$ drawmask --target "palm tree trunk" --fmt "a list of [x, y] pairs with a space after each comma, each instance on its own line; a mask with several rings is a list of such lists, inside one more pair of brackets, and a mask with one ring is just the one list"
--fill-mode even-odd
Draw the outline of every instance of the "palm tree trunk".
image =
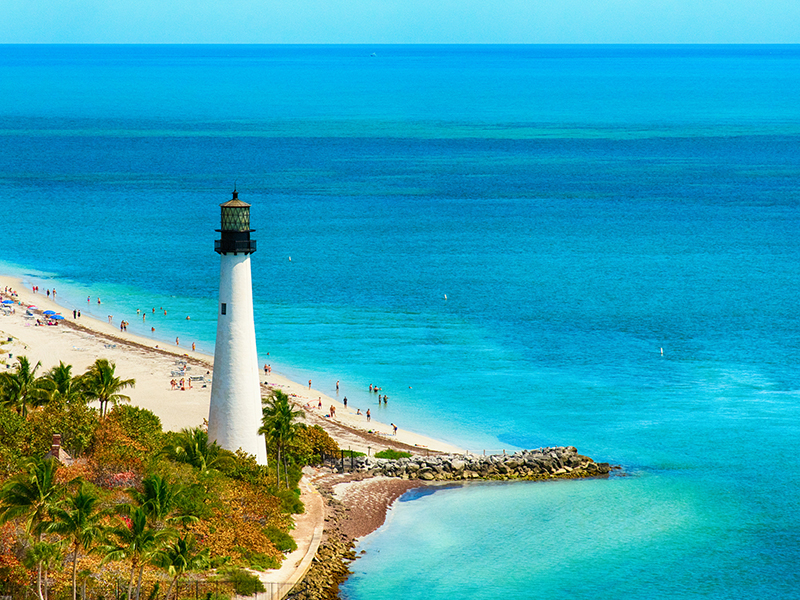
[[72, 600], [77, 600], [77, 584], [76, 579], [77, 567], [77, 563], [78, 545], [76, 541], [73, 555], [73, 559], [72, 582]]
[[178, 579], [180, 574], [176, 574], [172, 581], [171, 582], [166, 594], [165, 599], [165, 600], [169, 600], [171, 594], [174, 586]]
[[42, 589], [42, 563], [38, 561], [37, 566], [37, 593], [40, 600], [44, 600]]
[[277, 486], [279, 489], [280, 485], [280, 476], [281, 454], [281, 449], [280, 445], [278, 445], [277, 454], [277, 463], [276, 467], [277, 477]]
[[135, 559], [132, 563], [132, 567], [128, 585], [127, 600], [132, 600], [132, 593], [134, 577], [136, 570], [136, 563]]
[[48, 571], [47, 567], [43, 568], [43, 584], [44, 600], [48, 600], [48, 576], [47, 578], [48, 572]]
[[286, 488], [289, 489], [289, 485], [288, 466], [288, 462], [286, 459], [285, 454], [283, 458], [284, 462], [284, 468], [285, 480]]
[[140, 600], [141, 585], [143, 572], [145, 564], [143, 562], [139, 570], [137, 585], [136, 594], [136, 600]]

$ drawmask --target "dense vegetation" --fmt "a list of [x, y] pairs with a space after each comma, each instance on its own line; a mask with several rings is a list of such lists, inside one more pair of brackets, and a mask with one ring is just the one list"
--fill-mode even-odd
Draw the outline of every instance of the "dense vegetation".
[[[125, 404], [130, 399], [121, 392], [136, 383], [116, 376], [114, 364], [100, 358], [82, 376], [73, 376], [69, 365], [60, 364], [43, 374], [23, 356], [12, 369], [0, 375], [0, 594], [28, 595], [37, 598], [120, 597], [154, 600], [180, 597], [181, 583], [190, 578], [199, 583], [223, 579], [232, 582], [231, 594], [262, 590], [257, 579], [243, 569], [262, 570], [279, 567], [283, 554], [296, 548], [290, 534], [293, 513], [303, 512], [297, 485], [303, 465], [317, 462], [321, 453], [337, 453], [337, 445], [322, 429], [296, 423], [299, 414], [281, 391], [266, 399], [260, 432], [265, 436], [270, 465], [258, 465], [253, 455], [221, 449], [202, 428], [163, 433], [159, 417], [148, 411]], [[61, 435], [61, 461], [50, 453], [54, 434]], [[203, 597], [219, 593], [219, 585], [205, 584]]]

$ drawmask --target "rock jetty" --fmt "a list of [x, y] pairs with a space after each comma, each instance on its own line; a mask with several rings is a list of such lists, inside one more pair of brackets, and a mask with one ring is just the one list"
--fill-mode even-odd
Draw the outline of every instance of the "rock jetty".
[[455, 480], [540, 480], [558, 478], [579, 478], [605, 476], [614, 468], [607, 463], [597, 463], [592, 458], [579, 454], [574, 446], [518, 451], [513, 454], [491, 455], [447, 455], [413, 456], [409, 458], [388, 459], [360, 456], [353, 459], [345, 459], [344, 470], [367, 473], [371, 475], [430, 481]]

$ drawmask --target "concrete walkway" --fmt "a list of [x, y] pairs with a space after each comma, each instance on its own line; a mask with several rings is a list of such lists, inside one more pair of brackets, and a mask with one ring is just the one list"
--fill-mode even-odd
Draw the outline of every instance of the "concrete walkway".
[[314, 487], [311, 478], [313, 471], [306, 466], [299, 486], [301, 491], [300, 498], [304, 505], [305, 513], [295, 516], [295, 528], [291, 533], [297, 545], [297, 549], [285, 558], [280, 569], [265, 572], [257, 573], [267, 591], [264, 597], [259, 593], [259, 600], [281, 600], [306, 574], [310, 567], [321, 541], [324, 527], [325, 508], [323, 498]]

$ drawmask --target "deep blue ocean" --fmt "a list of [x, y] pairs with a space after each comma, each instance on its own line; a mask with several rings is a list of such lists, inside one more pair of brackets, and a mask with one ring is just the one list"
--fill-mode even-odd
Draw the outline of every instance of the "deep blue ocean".
[[[0, 46], [0, 268], [46, 288], [56, 287], [65, 306], [131, 320], [131, 331], [156, 326], [156, 340], [195, 340], [202, 351], [213, 352], [219, 260], [213, 249], [220, 208], [235, 186], [251, 208], [258, 248], [252, 259], [259, 360], [333, 395], [336, 379], [352, 405], [372, 409], [376, 418], [480, 452], [558, 444], [624, 467], [627, 476], [595, 481], [472, 485], [403, 498], [383, 528], [364, 540], [343, 594], [351, 600], [754, 598], [800, 598], [800, 471], [794, 463], [800, 443], [800, 46]], [[169, 312], [140, 326], [135, 310], [164, 306]], [[379, 384], [390, 397], [388, 408], [375, 406], [367, 384]], [[85, 301], [101, 295], [103, 310]]]

